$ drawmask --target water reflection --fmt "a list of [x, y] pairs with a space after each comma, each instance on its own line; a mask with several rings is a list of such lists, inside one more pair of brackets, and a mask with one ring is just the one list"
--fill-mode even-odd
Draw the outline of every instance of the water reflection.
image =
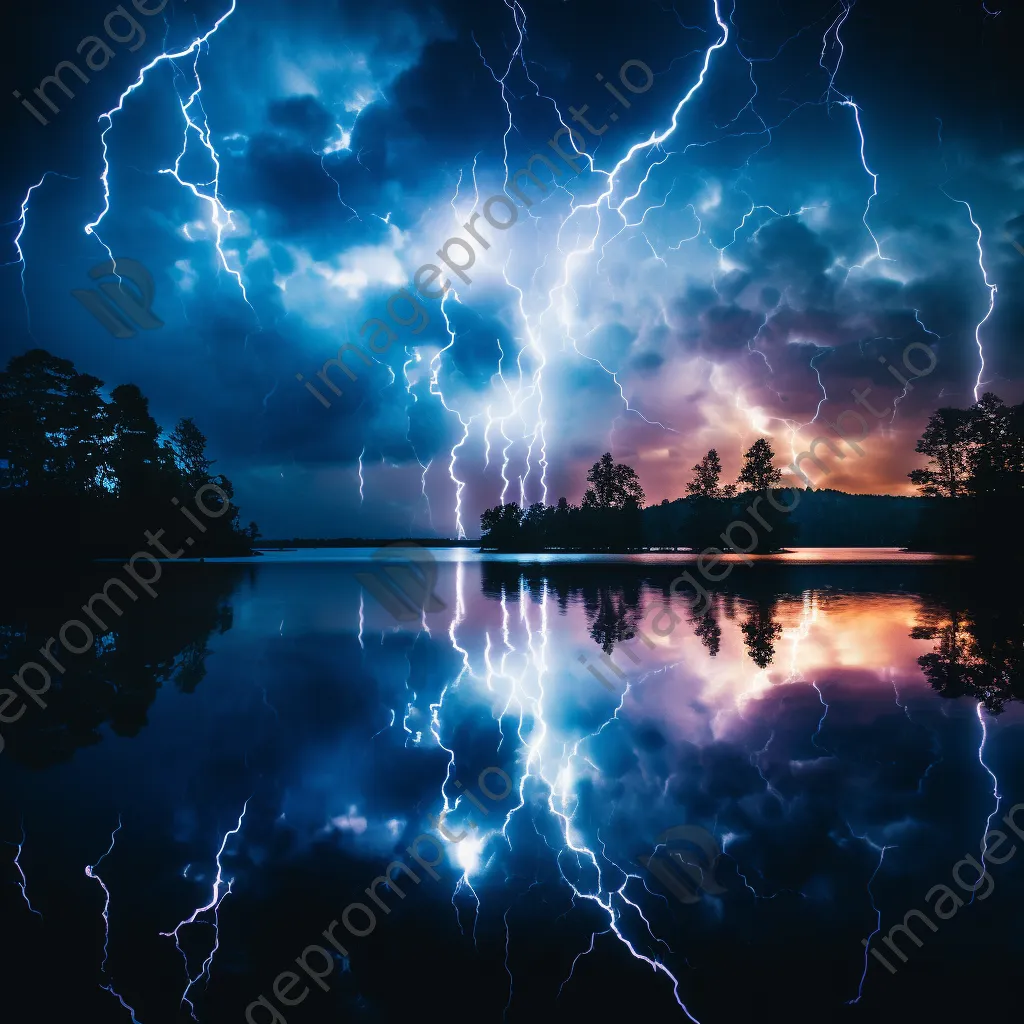
[[928, 603], [922, 610], [921, 621], [911, 633], [914, 638], [932, 641], [934, 649], [918, 659], [926, 678], [941, 696], [953, 698], [968, 696], [981, 702], [991, 714], [1001, 713], [1009, 701], [1018, 700], [1024, 695], [1024, 626], [1019, 607], [982, 600], [972, 604], [951, 601]]
[[[28, 711], [15, 722], [3, 727], [8, 756], [37, 768], [70, 759], [78, 748], [99, 743], [105, 725], [117, 736], [133, 737], [146, 727], [148, 710], [164, 683], [171, 683], [183, 693], [192, 693], [205, 677], [211, 637], [227, 632], [232, 626], [231, 594], [248, 570], [238, 566], [217, 566], [204, 574], [202, 587], [194, 586], [194, 576], [168, 565], [155, 598], [125, 599], [122, 591], [112, 590], [122, 615], [102, 604], [98, 607], [114, 626], [80, 654], [65, 653], [58, 642], [55, 657], [61, 670], [50, 666], [50, 686], [43, 696], [44, 710], [27, 701]], [[65, 592], [55, 595], [50, 581], [29, 581], [34, 588], [7, 589], [0, 599], [0, 659], [14, 671], [30, 660], [50, 665], [40, 653], [49, 638], [57, 636], [63, 623], [85, 617], [82, 606], [93, 594], [102, 591], [111, 574], [103, 571], [58, 584]], [[31, 686], [40, 686], [30, 675]]]
[[[1024, 883], [1012, 863], [999, 870], [994, 894], [913, 949], [914, 966], [893, 977], [867, 957], [861, 940], [897, 924], [1024, 794], [1021, 730], [1021, 608], [965, 576], [963, 566], [774, 564], [732, 574], [700, 615], [669, 591], [678, 569], [641, 559], [634, 564], [483, 561], [461, 557], [441, 564], [436, 588], [445, 610], [402, 624], [360, 590], [355, 559], [190, 567], [133, 622], [119, 622], [112, 648], [64, 676], [52, 708], [12, 726], [3, 758], [2, 838], [15, 840], [24, 815], [27, 839], [22, 859], [34, 906], [64, 922], [52, 931], [27, 912], [16, 886], [4, 886], [4, 913], [20, 941], [15, 970], [51, 961], [76, 929], [76, 956], [54, 1006], [111, 1020], [119, 1005], [97, 985], [102, 946], [95, 892], [68, 887], [105, 851], [119, 816], [124, 826], [102, 872], [111, 893], [110, 978], [146, 1024], [174, 1021], [186, 981], [200, 1021], [239, 1020], [262, 993], [287, 1023], [338, 1017], [390, 1021], [458, 1005], [481, 1020], [582, 1019], [630, 1013], [711, 1023], [747, 1019], [771, 1006], [793, 1022], [866, 1012], [875, 1020], [900, 1020], [909, 1007], [949, 1020], [972, 1007], [973, 994], [936, 983], [982, 942], [988, 979], [1010, 976], [1022, 951], [1016, 920]], [[273, 982], [365, 889], [447, 807], [446, 828], [471, 834], [435, 867], [440, 879], [388, 898], [371, 936], [348, 937], [328, 980], [294, 1008], [273, 999]], [[681, 826], [705, 830], [723, 852], [699, 898], [684, 905], [640, 867], [661, 835]], [[159, 937], [209, 901], [219, 862], [232, 887], [219, 910], [219, 946], [205, 917], [185, 931], [186, 979], [174, 941]], [[491, 766], [508, 774], [514, 785], [507, 807], [476, 809], [464, 796], [467, 787]], [[15, 661], [67, 614], [8, 621], [6, 655]]]

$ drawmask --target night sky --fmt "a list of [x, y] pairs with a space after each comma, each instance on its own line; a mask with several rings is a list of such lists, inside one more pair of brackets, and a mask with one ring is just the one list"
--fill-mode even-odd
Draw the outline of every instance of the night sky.
[[[694, 461], [715, 446], [730, 477], [753, 439], [770, 435], [784, 464], [870, 386], [876, 409], [890, 408], [902, 390], [879, 358], [899, 366], [908, 345], [934, 353], [935, 367], [882, 419], [873, 418], [864, 456], [836, 463], [827, 485], [858, 492], [908, 493], [916, 437], [938, 404], [969, 405], [985, 389], [1021, 401], [1024, 254], [1024, 146], [1021, 133], [1020, 11], [996, 2], [738, 2], [538, 3], [514, 0], [292, 4], [262, 0], [175, 0], [158, 13], [104, 21], [113, 4], [87, 0], [65, 14], [40, 5], [9, 26], [4, 115], [3, 358], [42, 346], [113, 385], [138, 383], [162, 425], [194, 416], [244, 512], [269, 536], [476, 536], [480, 510], [499, 501], [581, 500], [587, 467], [606, 450], [636, 468], [650, 503], [681, 495]], [[583, 132], [597, 172], [561, 176], [505, 231], [480, 222], [490, 247], [477, 246], [471, 284], [454, 277], [445, 302], [421, 298], [423, 313], [369, 369], [355, 358], [356, 382], [331, 372], [344, 394], [326, 408], [302, 385], [360, 331], [438, 250], [535, 153], [583, 106], [600, 137]], [[156, 284], [152, 310], [164, 326], [117, 339], [72, 296], [109, 253], [145, 265]], [[59, 114], [35, 100], [46, 126], [19, 104], [61, 61], [74, 59], [90, 82], [64, 71], [73, 99], [50, 87]], [[158, 60], [126, 97], [143, 66], [210, 34], [178, 60]], [[624, 93], [619, 68], [636, 84], [655, 74], [645, 93]], [[595, 76], [629, 98], [627, 110]]]

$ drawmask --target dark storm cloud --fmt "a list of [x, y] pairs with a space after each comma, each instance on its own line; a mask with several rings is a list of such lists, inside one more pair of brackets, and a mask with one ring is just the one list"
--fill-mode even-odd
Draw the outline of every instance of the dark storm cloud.
[[747, 338], [752, 338], [761, 322], [757, 315], [736, 305], [724, 305], [711, 308], [700, 319], [697, 329], [684, 330], [683, 335], [684, 343], [691, 342], [700, 354], [715, 357], [719, 355], [725, 356], [746, 346]]
[[748, 251], [751, 264], [750, 274], [757, 274], [759, 270], [764, 274], [771, 273], [783, 275], [797, 287], [802, 290], [818, 285], [831, 261], [832, 254], [827, 246], [804, 224], [792, 217], [774, 220], [759, 230], [752, 236]]
[[268, 107], [268, 121], [271, 126], [286, 129], [297, 135], [312, 148], [321, 147], [328, 140], [334, 125], [330, 113], [312, 96], [299, 96], [271, 102]]

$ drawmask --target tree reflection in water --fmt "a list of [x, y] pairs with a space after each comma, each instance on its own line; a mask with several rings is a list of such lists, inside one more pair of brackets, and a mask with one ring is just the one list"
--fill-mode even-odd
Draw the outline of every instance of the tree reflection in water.
[[991, 714], [999, 714], [1007, 703], [1024, 697], [1024, 609], [1015, 603], [1004, 602], [998, 603], [983, 599], [963, 602], [929, 600], [923, 611], [922, 622], [911, 631], [911, 638], [937, 641], [935, 650], [917, 659], [925, 675], [938, 694], [947, 698], [968, 696], [980, 701]]
[[[17, 723], [5, 727], [6, 755], [34, 768], [69, 760], [78, 748], [99, 743], [106, 723], [117, 736], [135, 736], [147, 723], [148, 711], [162, 685], [171, 680], [181, 692], [192, 693], [205, 677], [209, 638], [232, 628], [231, 595], [250, 569], [236, 564], [166, 565], [154, 599], [144, 594], [136, 601], [121, 600], [122, 617], [107, 616], [112, 628], [81, 655], [72, 655], [58, 647], [53, 650], [66, 672], [53, 670], [43, 709], [31, 702]], [[111, 576], [110, 568], [63, 583], [60, 597], [53, 593], [54, 580], [37, 581], [18, 591], [8, 590], [0, 600], [0, 657], [11, 673], [27, 661], [40, 660], [39, 650], [68, 620], [82, 617], [82, 606]]]

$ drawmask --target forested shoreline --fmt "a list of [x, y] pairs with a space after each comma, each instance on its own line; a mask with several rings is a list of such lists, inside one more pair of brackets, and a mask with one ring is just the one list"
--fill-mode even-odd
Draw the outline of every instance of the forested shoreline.
[[746, 452], [736, 482], [723, 483], [720, 454], [712, 448], [692, 469], [685, 496], [644, 508], [645, 493], [635, 470], [606, 454], [590, 469], [582, 502], [577, 507], [561, 497], [553, 507], [538, 502], [524, 509], [514, 502], [498, 505], [481, 514], [482, 550], [517, 552], [565, 551], [633, 553], [667, 548], [697, 551], [712, 547], [729, 548], [722, 535], [732, 523], [749, 523], [755, 544], [748, 553], [764, 554], [782, 551], [794, 544], [809, 547], [896, 547], [919, 551], [1019, 559], [1008, 531], [1024, 505], [1024, 403], [1010, 407], [990, 392], [968, 409], [944, 407], [933, 413], [915, 449], [928, 463], [907, 473], [920, 496], [850, 494], [835, 490], [785, 486], [770, 440], [759, 437]]
[[[150, 414], [148, 400], [134, 383], [112, 387], [109, 402], [100, 394], [105, 382], [77, 370], [71, 362], [37, 348], [13, 358], [0, 376], [0, 509], [5, 527], [9, 557], [17, 559], [89, 559], [126, 556], [137, 550], [146, 532], [168, 531], [165, 544], [179, 546], [186, 534], [193, 538], [188, 550], [191, 557], [249, 555], [260, 532], [255, 523], [242, 527], [229, 478], [211, 472], [213, 463], [206, 455], [206, 438], [191, 418], [181, 419], [170, 432], [161, 428]], [[181, 513], [194, 508], [199, 493], [204, 506], [203, 529], [192, 528]]]

